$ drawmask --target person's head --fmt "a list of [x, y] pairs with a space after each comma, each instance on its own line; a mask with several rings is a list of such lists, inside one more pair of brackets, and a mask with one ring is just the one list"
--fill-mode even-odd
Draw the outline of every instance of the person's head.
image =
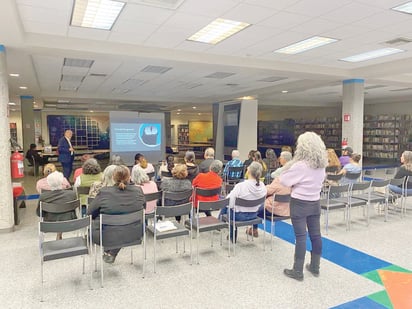
[[99, 164], [96, 159], [92, 158], [89, 159], [84, 162], [84, 163], [82, 167], [83, 169], [83, 174], [88, 175], [95, 175], [101, 173], [101, 168]]
[[83, 154], [80, 159], [82, 161], [80, 162], [85, 162], [92, 157], [91, 156], [90, 154]]
[[259, 151], [255, 151], [252, 158], [254, 160], [252, 161], [260, 162], [261, 164], [262, 160], [262, 156], [260, 152]]
[[33, 143], [31, 144], [30, 145], [30, 150], [35, 150], [37, 146], [35, 146], [37, 145]]
[[213, 172], [218, 174], [222, 171], [223, 165], [223, 163], [219, 160], [213, 160], [210, 166], [209, 170]]
[[174, 163], [175, 158], [174, 157], [174, 156], [170, 154], [166, 156], [166, 163], [168, 171], [169, 171], [170, 173], [173, 168], [175, 164]]
[[342, 154], [343, 156], [347, 156], [351, 157], [351, 156], [353, 153], [353, 149], [351, 147], [347, 146], [346, 147], [342, 149]]
[[260, 179], [262, 176], [263, 169], [262, 165], [258, 162], [254, 161], [248, 167], [248, 173], [249, 177], [248, 179], [256, 180], [256, 185], [259, 185]]
[[73, 133], [70, 129], [66, 129], [64, 133], [64, 136], [69, 139], [71, 139], [73, 134]]
[[195, 153], [192, 151], [186, 151], [184, 159], [186, 163], [195, 163]]
[[117, 165], [108, 165], [103, 172], [102, 179], [102, 185], [105, 186], [112, 186], [115, 184], [113, 178], [113, 174], [115, 169]]
[[140, 164], [140, 165], [143, 169], [147, 167], [147, 161], [144, 155], [140, 153], [137, 153], [135, 156], [135, 164]]
[[274, 150], [270, 148], [268, 148], [265, 153], [265, 157], [270, 160], [277, 160], [277, 158], [276, 154]]
[[337, 155], [334, 149], [330, 148], [327, 149], [328, 162], [328, 166], [332, 167], [333, 166], [340, 166], [341, 164]]
[[62, 173], [58, 171], [55, 171], [48, 175], [46, 179], [49, 186], [52, 191], [57, 190], [61, 190], [63, 186], [64, 177]]
[[149, 178], [145, 171], [138, 165], [136, 165], [132, 168], [131, 179], [136, 185], [141, 185], [144, 183], [150, 182], [148, 181], [150, 180]]
[[207, 159], [212, 158], [213, 160], [214, 156], [215, 153], [213, 148], [209, 147], [210, 148], [206, 148], [204, 155], [204, 158]]
[[56, 168], [54, 164], [50, 163], [49, 163], [45, 165], [43, 169], [43, 175], [46, 177], [52, 173], [56, 171]]
[[283, 166], [288, 162], [292, 160], [292, 153], [288, 151], [282, 151], [279, 157], [279, 163]]
[[352, 153], [350, 157], [350, 161], [351, 160], [356, 163], [359, 163], [361, 159], [361, 154], [356, 153]]
[[257, 150], [250, 150], [248, 154], [248, 158], [251, 159], [252, 159], [254, 154], [256, 151]]
[[293, 151], [293, 150], [291, 146], [285, 145], [281, 147], [281, 152], [286, 151], [290, 152], [292, 155]]
[[176, 164], [173, 168], [171, 172], [173, 177], [179, 179], [185, 179], [188, 175], [187, 166], [184, 164]]
[[109, 165], [124, 165], [124, 163], [121, 157], [120, 156], [120, 155], [113, 154], [110, 160]]
[[240, 154], [239, 150], [232, 150], [231, 157], [232, 155], [232, 159], [239, 159], [240, 155]]
[[130, 180], [130, 172], [128, 167], [123, 165], [120, 165], [116, 166], [113, 172], [113, 176], [114, 186], [119, 186], [117, 187], [121, 190], [124, 190], [129, 182]]
[[326, 168], [327, 164], [328, 164], [326, 148], [323, 141], [319, 135], [313, 132], [305, 132], [298, 137], [295, 151], [294, 162], [299, 161], [305, 161], [310, 167], [314, 169], [321, 168]]
[[407, 171], [412, 171], [412, 151], [404, 151], [401, 156], [401, 162]]

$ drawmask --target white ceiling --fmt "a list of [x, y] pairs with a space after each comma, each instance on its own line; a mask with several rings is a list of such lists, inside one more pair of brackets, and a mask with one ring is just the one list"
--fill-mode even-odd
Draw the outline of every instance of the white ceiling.
[[[405, 2], [404, 0], [186, 0], [175, 10], [140, 4], [140, 0], [128, 0], [126, 5], [111, 31], [89, 29], [69, 26], [73, 0], [1, 0], [0, 5], [0, 44], [6, 46], [8, 73], [21, 73], [19, 78], [8, 77], [10, 100], [18, 103], [20, 95], [34, 95], [36, 102], [43, 102], [52, 109], [52, 103], [64, 109], [114, 110], [119, 109], [144, 110], [170, 110], [174, 112], [196, 105], [197, 111], [211, 111], [211, 103], [229, 100], [244, 96], [256, 96], [260, 106], [335, 106], [342, 101], [342, 80], [350, 78], [364, 78], [366, 88], [365, 103], [412, 102], [412, 42], [397, 47], [407, 52], [359, 63], [339, 62], [341, 58], [389, 46], [386, 41], [401, 37], [412, 39], [412, 15], [396, 12], [390, 9]], [[218, 17], [252, 23], [250, 27], [216, 45], [212, 45], [187, 41], [188, 37]], [[276, 54], [272, 51], [315, 35], [336, 38], [338, 42], [296, 55]], [[93, 60], [91, 67], [82, 68], [64, 65], [64, 58]], [[210, 78], [213, 73], [227, 73], [225, 78]], [[141, 71], [145, 70], [166, 70], [165, 74]], [[18, 86], [27, 86], [28, 90], [21, 90]], [[286, 95], [281, 90], [289, 90]]]

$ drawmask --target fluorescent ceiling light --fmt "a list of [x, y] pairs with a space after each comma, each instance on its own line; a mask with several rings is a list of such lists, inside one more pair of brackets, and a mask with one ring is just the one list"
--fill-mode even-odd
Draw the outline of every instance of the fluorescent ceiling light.
[[72, 16], [71, 23], [72, 26], [75, 26], [91, 28], [106, 30], [111, 30], [115, 21], [117, 19], [125, 4], [125, 2], [110, 0], [75, 0]]
[[296, 54], [312, 49], [326, 45], [337, 41], [339, 40], [331, 38], [316, 36], [309, 38], [291, 45], [282, 48], [274, 51], [275, 53], [290, 54]]
[[21, 76], [17, 73], [10, 73], [9, 76], [12, 77], [18, 77]]
[[8, 104], [12, 106], [15, 106], [17, 104], [13, 102], [9, 102]]
[[19, 88], [24, 90], [29, 89], [25, 86], [20, 86]]
[[403, 4], [392, 8], [392, 10], [393, 10], [406, 13], [411, 14], [412, 14], [412, 2], [408, 2], [408, 3]]
[[209, 24], [187, 39], [187, 40], [211, 44], [216, 44], [225, 39], [244, 29], [251, 24], [219, 18]]
[[375, 50], [360, 54], [355, 55], [340, 59], [340, 60], [348, 62], [357, 62], [366, 61], [372, 59], [386, 56], [402, 52], [404, 52], [404, 50], [393, 48], [385, 48], [381, 49]]

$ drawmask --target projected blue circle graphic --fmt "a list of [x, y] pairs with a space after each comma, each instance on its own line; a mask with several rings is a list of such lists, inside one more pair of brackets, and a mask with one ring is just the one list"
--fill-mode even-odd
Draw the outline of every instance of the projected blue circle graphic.
[[141, 124], [139, 131], [139, 137], [142, 143], [148, 147], [152, 147], [159, 146], [161, 142], [161, 128], [160, 124], [152, 123], [148, 123], [144, 124]]

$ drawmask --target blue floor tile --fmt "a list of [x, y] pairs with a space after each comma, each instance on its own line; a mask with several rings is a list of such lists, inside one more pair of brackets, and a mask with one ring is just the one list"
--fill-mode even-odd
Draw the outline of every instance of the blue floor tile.
[[363, 297], [358, 299], [330, 308], [333, 309], [366, 309], [364, 308], [371, 309], [386, 309], [386, 307], [382, 305], [375, 302], [367, 297]]

